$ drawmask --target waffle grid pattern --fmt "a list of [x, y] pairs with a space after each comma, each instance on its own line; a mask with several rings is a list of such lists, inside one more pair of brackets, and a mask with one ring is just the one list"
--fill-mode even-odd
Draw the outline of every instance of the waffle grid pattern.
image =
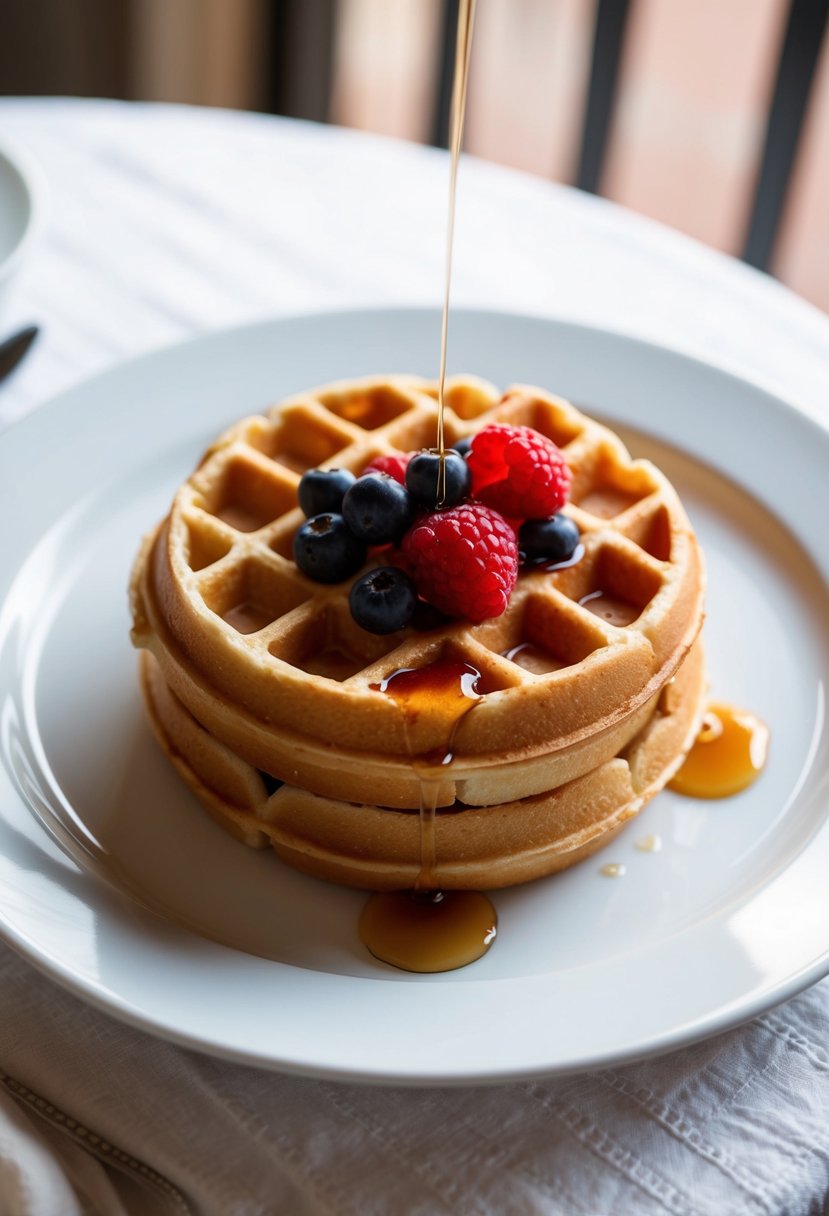
[[550, 788], [623, 748], [691, 647], [702, 622], [703, 577], [696, 541], [679, 500], [664, 476], [647, 462], [633, 461], [616, 435], [540, 389], [515, 387], [502, 396], [485, 382], [459, 377], [447, 385], [445, 431], [449, 444], [493, 421], [532, 426], [560, 446], [573, 473], [570, 512], [583, 534], [580, 559], [563, 569], [522, 571], [506, 614], [476, 626], [453, 620], [428, 630], [378, 636], [359, 629], [348, 611], [347, 583], [328, 587], [302, 576], [291, 557], [293, 535], [303, 519], [295, 498], [301, 472], [320, 463], [359, 471], [380, 452], [406, 451], [433, 443], [437, 422], [436, 386], [428, 381], [398, 377], [338, 384], [285, 401], [264, 414], [242, 420], [219, 437], [175, 499], [169, 516], [139, 556], [133, 579], [134, 641], [154, 652], [173, 691], [203, 725], [255, 767], [327, 795], [365, 801], [369, 781], [385, 805], [416, 806], [419, 793], [410, 758], [446, 746], [448, 727], [439, 707], [411, 722], [372, 688], [397, 670], [442, 662], [466, 662], [478, 670], [481, 699], [453, 735], [454, 762], [440, 792], [439, 805], [460, 799], [482, 805]]

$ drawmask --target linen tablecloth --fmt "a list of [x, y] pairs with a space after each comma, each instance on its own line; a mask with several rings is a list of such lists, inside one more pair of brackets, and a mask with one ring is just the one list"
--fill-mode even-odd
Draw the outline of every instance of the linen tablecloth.
[[[742, 1028], [661, 1059], [580, 1076], [500, 1087], [404, 1090], [291, 1078], [212, 1059], [128, 1028], [55, 986], [6, 947], [0, 945], [0, 1214], [196, 1213], [206, 1216], [398, 1213], [425, 1216], [516, 1213], [812, 1216], [829, 1211], [829, 981], [823, 982]], [[440, 303], [447, 182], [445, 155], [412, 145], [255, 115], [58, 99], [0, 101], [0, 142], [11, 139], [36, 161], [48, 201], [41, 239], [3, 311], [3, 332], [34, 319], [44, 330], [26, 363], [0, 390], [0, 425], [11, 422], [60, 390], [131, 355], [199, 333], [281, 313], [366, 305]], [[707, 358], [762, 382], [828, 422], [829, 320], [769, 279], [599, 199], [469, 160], [462, 166], [453, 301], [558, 317], [624, 330]]]

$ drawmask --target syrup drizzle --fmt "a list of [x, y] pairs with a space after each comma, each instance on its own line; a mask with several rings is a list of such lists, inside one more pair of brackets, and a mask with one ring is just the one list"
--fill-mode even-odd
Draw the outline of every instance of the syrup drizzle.
[[454, 969], [476, 960], [488, 949], [496, 934], [496, 914], [487, 896], [475, 891], [440, 891], [436, 842], [436, 812], [442, 769], [451, 762], [454, 737], [460, 721], [483, 697], [476, 689], [481, 672], [465, 662], [438, 662], [419, 669], [400, 669], [372, 688], [394, 699], [408, 725], [424, 711], [439, 712], [445, 727], [445, 744], [427, 756], [412, 756], [412, 763], [420, 782], [420, 855], [418, 872], [412, 891], [388, 891], [372, 894], [362, 912], [359, 927], [360, 937], [373, 955], [401, 969], [418, 972], [436, 972]]
[[[480, 673], [466, 663], [435, 663], [421, 669], [397, 671], [372, 688], [394, 699], [409, 724], [422, 712], [434, 713], [438, 706], [446, 727], [444, 746], [429, 755], [415, 755], [409, 745], [413, 767], [420, 781], [420, 865], [413, 892], [377, 892], [369, 898], [361, 917], [359, 929], [364, 944], [379, 958], [405, 970], [435, 972], [460, 967], [482, 956], [496, 935], [496, 915], [489, 901], [481, 892], [439, 890], [435, 823], [442, 768], [451, 763], [454, 734], [461, 719], [481, 698], [476, 689]], [[437, 448], [439, 459], [437, 507], [443, 506], [446, 496], [446, 462], [444, 410], [450, 289], [454, 235], [457, 174], [464, 124], [472, 34], [476, 0], [459, 0], [450, 125], [450, 170], [445, 270], [438, 391]]]
[[476, 0], [460, 0], [459, 8], [450, 120], [450, 173], [443, 308], [441, 330], [441, 347], [438, 389], [437, 447], [440, 459], [439, 464], [437, 505], [442, 507], [446, 494], [444, 416], [444, 401], [447, 355], [449, 307], [455, 220], [457, 172], [464, 125], [470, 56]]
[[708, 708], [696, 739], [683, 764], [669, 786], [673, 791], [691, 797], [713, 799], [727, 797], [740, 792], [753, 783], [765, 766], [769, 737], [768, 727], [752, 713], [725, 703], [712, 702]]

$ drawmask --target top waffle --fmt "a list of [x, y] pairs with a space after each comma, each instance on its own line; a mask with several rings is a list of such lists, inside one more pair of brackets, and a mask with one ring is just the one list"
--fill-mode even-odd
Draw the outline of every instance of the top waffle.
[[350, 618], [347, 593], [352, 581], [329, 587], [303, 577], [292, 559], [292, 539], [304, 517], [297, 505], [298, 480], [307, 467], [343, 467], [358, 473], [377, 454], [434, 446], [437, 422], [436, 385], [413, 377], [388, 377], [336, 384], [297, 396], [235, 425], [218, 439], [174, 499], [170, 513], [138, 554], [131, 587], [134, 644], [153, 650], [170, 687], [204, 726], [254, 766], [319, 793], [392, 806], [418, 806], [419, 789], [410, 758], [447, 744], [447, 721], [440, 704], [407, 721], [394, 702], [371, 687], [398, 670], [443, 661], [466, 662], [479, 671], [481, 700], [460, 722], [452, 741], [454, 760], [438, 799], [442, 805], [457, 799], [481, 805], [550, 788], [615, 754], [636, 732], [695, 640], [702, 621], [703, 573], [699, 549], [681, 503], [667, 479], [650, 463], [632, 459], [617, 435], [538, 388], [513, 387], [502, 396], [486, 382], [457, 377], [446, 386], [444, 423], [447, 445], [491, 422], [531, 426], [561, 447], [573, 475], [569, 513], [582, 531], [583, 557], [567, 568], [522, 570], [505, 615], [476, 626], [457, 620], [423, 633], [408, 629], [384, 637], [367, 633]]

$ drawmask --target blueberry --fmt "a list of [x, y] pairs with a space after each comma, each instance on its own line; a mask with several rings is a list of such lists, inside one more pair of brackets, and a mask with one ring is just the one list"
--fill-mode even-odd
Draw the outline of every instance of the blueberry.
[[541, 561], [556, 562], [564, 562], [569, 560], [575, 552], [580, 540], [580, 533], [576, 524], [566, 515], [559, 513], [545, 519], [525, 521], [520, 527], [518, 537], [518, 547], [525, 560], [531, 563]]
[[344, 494], [356, 480], [354, 474], [347, 469], [310, 469], [303, 474], [298, 487], [298, 496], [299, 504], [306, 516], [310, 517], [324, 513], [341, 513]]
[[398, 541], [411, 524], [414, 516], [414, 504], [404, 486], [385, 473], [371, 473], [358, 479], [345, 495], [343, 502], [343, 515], [349, 527], [356, 537], [370, 545]]
[[337, 583], [355, 573], [365, 561], [366, 545], [351, 532], [342, 515], [335, 513], [321, 513], [307, 520], [296, 532], [293, 543], [294, 560], [302, 572], [315, 581], [323, 583]]
[[358, 625], [370, 632], [377, 634], [387, 634], [403, 628], [410, 622], [418, 602], [416, 588], [411, 578], [403, 571], [395, 567], [383, 566], [370, 571], [355, 582], [350, 590], [349, 603], [352, 616]]
[[471, 483], [471, 472], [463, 456], [451, 447], [445, 451], [445, 488], [439, 502], [439, 473], [441, 461], [440, 454], [434, 450], [419, 452], [410, 459], [406, 472], [406, 486], [413, 498], [422, 505], [430, 509], [452, 506], [468, 495]]
[[465, 458], [466, 458], [470, 450], [473, 438], [469, 437], [458, 439], [452, 446], [452, 449], [457, 452]]

